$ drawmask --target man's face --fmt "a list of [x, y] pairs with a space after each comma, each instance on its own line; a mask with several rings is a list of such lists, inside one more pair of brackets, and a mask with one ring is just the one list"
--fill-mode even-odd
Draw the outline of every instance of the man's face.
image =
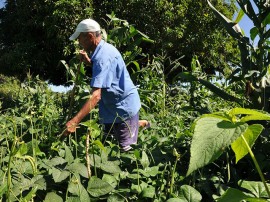
[[82, 46], [85, 51], [91, 51], [94, 43], [94, 38], [92, 34], [90, 33], [86, 33], [82, 32], [82, 34], [81, 32], [78, 38], [80, 46]]

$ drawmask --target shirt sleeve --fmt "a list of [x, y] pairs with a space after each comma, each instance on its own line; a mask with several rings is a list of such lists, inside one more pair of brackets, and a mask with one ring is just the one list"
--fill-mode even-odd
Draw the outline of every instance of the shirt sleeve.
[[111, 66], [111, 61], [109, 60], [105, 60], [107, 61], [100, 61], [93, 65], [93, 74], [91, 82], [91, 87], [100, 88], [109, 88], [111, 85], [113, 77], [113, 73], [112, 70], [113, 70]]

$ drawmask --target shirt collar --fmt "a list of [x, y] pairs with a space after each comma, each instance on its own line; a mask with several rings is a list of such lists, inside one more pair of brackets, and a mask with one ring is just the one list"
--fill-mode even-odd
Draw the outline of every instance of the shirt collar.
[[94, 59], [96, 55], [104, 44], [106, 42], [103, 40], [101, 40], [93, 53], [90, 55], [92, 61]]

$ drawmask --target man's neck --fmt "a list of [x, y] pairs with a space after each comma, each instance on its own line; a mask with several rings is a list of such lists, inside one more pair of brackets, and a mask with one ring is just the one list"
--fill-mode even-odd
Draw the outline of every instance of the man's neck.
[[95, 38], [97, 39], [95, 40], [91, 51], [93, 51], [94, 52], [96, 48], [102, 39], [100, 35], [99, 37]]

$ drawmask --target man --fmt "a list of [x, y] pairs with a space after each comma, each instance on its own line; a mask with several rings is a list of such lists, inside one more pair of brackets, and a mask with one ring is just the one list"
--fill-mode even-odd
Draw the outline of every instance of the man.
[[100, 25], [92, 19], [85, 19], [79, 23], [74, 33], [70, 38], [70, 40], [74, 40], [78, 38], [80, 44], [84, 50], [80, 51], [81, 62], [82, 61], [87, 64], [93, 63], [93, 70], [92, 79], [90, 85], [92, 89], [91, 95], [82, 108], [71, 120], [66, 123], [67, 128], [66, 130], [67, 134], [74, 132], [79, 122], [99, 103], [99, 110], [100, 122], [105, 125], [105, 131], [108, 132], [111, 128], [113, 129], [114, 137], [118, 140], [119, 144], [124, 151], [131, 149], [131, 145], [137, 143], [138, 131], [139, 125], [143, 126], [147, 126], [150, 124], [146, 121], [139, 121], [139, 110], [141, 106], [139, 95], [137, 89], [133, 83], [127, 70], [122, 57], [118, 50], [113, 46], [102, 39]]

